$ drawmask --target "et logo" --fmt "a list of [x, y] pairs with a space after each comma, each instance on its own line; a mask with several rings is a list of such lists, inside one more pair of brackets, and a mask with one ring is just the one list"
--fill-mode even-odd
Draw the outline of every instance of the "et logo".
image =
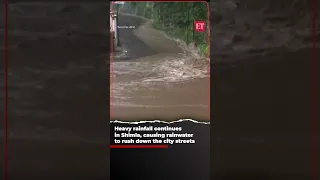
[[195, 31], [200, 32], [205, 32], [206, 30], [206, 22], [204, 21], [195, 21], [194, 23], [194, 27]]

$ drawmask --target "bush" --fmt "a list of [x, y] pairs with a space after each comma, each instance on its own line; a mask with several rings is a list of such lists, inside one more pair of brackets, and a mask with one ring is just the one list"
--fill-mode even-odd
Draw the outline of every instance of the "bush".
[[195, 32], [194, 29], [194, 21], [201, 20], [207, 20], [208, 10], [207, 4], [203, 2], [156, 2], [158, 3], [150, 2], [131, 2], [126, 4], [126, 8], [133, 9], [136, 15], [142, 16], [149, 19], [153, 19], [153, 27], [164, 32], [173, 38], [177, 38], [183, 41], [187, 44], [193, 42], [200, 48], [201, 52], [208, 56], [209, 52], [208, 37], [208, 32], [203, 33]]

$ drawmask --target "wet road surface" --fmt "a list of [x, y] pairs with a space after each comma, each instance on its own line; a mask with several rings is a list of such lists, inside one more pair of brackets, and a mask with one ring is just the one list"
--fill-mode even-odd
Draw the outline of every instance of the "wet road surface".
[[213, 88], [215, 93], [211, 95], [214, 118], [211, 122], [211, 152], [212, 162], [211, 167], [213, 175], [216, 179], [235, 179], [239, 178], [250, 179], [311, 179], [312, 171], [312, 161], [315, 160], [312, 154], [313, 149], [319, 149], [319, 134], [317, 129], [316, 137], [312, 134], [313, 128], [318, 129], [319, 125], [313, 125], [312, 84], [312, 49], [307, 48], [293, 52], [284, 50], [264, 56], [246, 59], [239, 62], [215, 65], [212, 72], [214, 84]]
[[[158, 119], [171, 121], [182, 118], [189, 118], [201, 121], [209, 121], [209, 75], [208, 68], [209, 64], [207, 58], [198, 56], [189, 52], [181, 45], [177, 42], [167, 37], [160, 32], [152, 28], [151, 23], [147, 21], [134, 16], [124, 14], [120, 14], [119, 19], [119, 27], [128, 26], [135, 26], [135, 29], [123, 28], [119, 28], [119, 34], [121, 46], [121, 52], [115, 52], [113, 62], [111, 65], [111, 75], [112, 79], [111, 88], [111, 118], [114, 119], [131, 121], [134, 120], [151, 120]], [[199, 67], [195, 67], [201, 60], [204, 63]]]
[[[92, 177], [107, 178], [109, 173], [108, 154], [109, 135], [108, 130], [109, 119], [108, 110], [108, 69], [106, 65], [109, 37], [106, 31], [108, 14], [105, 9], [109, 9], [108, 5], [98, 4], [75, 4], [67, 5], [59, 3], [52, 4], [48, 3], [18, 3], [9, 5], [9, 72], [8, 77], [9, 87], [9, 126], [9, 177], [13, 178], [21, 176], [28, 178], [41, 176], [46, 179], [56, 177]], [[4, 73], [2, 65], [0, 71], [1, 79]], [[0, 87], [3, 93], [3, 82]], [[0, 55], [4, 53], [2, 46]], [[3, 102], [3, 97], [1, 92], [0, 97]], [[2, 147], [0, 153], [4, 154]], [[1, 107], [5, 104], [0, 102]], [[1, 163], [1, 168], [5, 165]]]

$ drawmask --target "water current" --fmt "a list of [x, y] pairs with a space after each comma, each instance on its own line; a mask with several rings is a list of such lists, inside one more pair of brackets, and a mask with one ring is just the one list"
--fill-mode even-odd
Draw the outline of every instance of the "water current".
[[112, 118], [122, 120], [151, 120], [155, 119], [174, 120], [180, 118], [190, 118], [205, 121], [209, 121], [209, 61], [207, 57], [202, 56], [198, 49], [190, 45], [188, 46], [177, 40], [170, 38], [163, 33], [152, 28], [151, 22], [131, 15], [121, 14], [119, 17], [119, 27], [132, 26], [137, 27], [132, 29], [128, 28], [119, 28], [119, 34], [121, 46], [118, 52], [114, 53], [111, 65], [111, 77], [112, 81], [111, 85], [112, 101]]

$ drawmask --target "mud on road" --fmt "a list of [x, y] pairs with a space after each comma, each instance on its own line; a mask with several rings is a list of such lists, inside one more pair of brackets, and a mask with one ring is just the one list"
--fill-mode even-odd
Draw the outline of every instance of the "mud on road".
[[[319, 88], [319, 30], [319, 13], [316, 19], [316, 63], [313, 63], [313, 55], [312, 42], [313, 38], [312, 23], [313, 17], [312, 8], [315, 8], [312, 1], [266, 0], [254, 1], [223, 0], [225, 1], [211, 1], [211, 40], [212, 44], [211, 57], [211, 77], [212, 83], [211, 104], [213, 116], [211, 123], [211, 171], [214, 179], [312, 179], [313, 163], [320, 161], [312, 155], [312, 150], [319, 149], [319, 123], [313, 125], [312, 121], [316, 120], [319, 108], [314, 106], [314, 102], [319, 100], [319, 96], [313, 96], [315, 89]], [[312, 132], [316, 130], [316, 137]]]
[[[9, 178], [38, 177], [42, 179], [55, 178], [64, 176], [77, 177], [108, 177], [108, 151], [105, 145], [109, 142], [108, 125], [108, 77], [109, 71], [105, 62], [109, 52], [109, 35], [106, 31], [109, 4], [93, 3], [88, 4], [80, 3], [67, 4], [59, 3], [38, 3], [14, 3], [9, 5], [9, 49], [8, 96], [9, 104], [8, 108], [9, 118], [8, 130], [9, 138]], [[0, 72], [0, 115], [4, 110], [4, 68], [3, 61], [1, 61]], [[0, 148], [1, 161], [4, 162], [4, 148]], [[1, 23], [0, 37], [4, 37], [4, 27]], [[4, 56], [4, 47], [0, 45], [0, 54]], [[4, 128], [4, 121], [1, 121], [1, 132]], [[4, 163], [1, 163], [0, 168], [4, 171]], [[2, 139], [4, 133], [0, 133]]]
[[[124, 14], [119, 14], [119, 27], [130, 26], [137, 27], [133, 29], [125, 28], [119, 28], [119, 34], [121, 46], [121, 51], [114, 54], [114, 58], [111, 64], [111, 75], [112, 79], [111, 88], [111, 109], [112, 119], [131, 121], [136, 120], [151, 120], [158, 119], [170, 121], [182, 118], [189, 118], [201, 121], [209, 121], [209, 63], [208, 58], [202, 57], [196, 49], [185, 46], [177, 41], [168, 37], [163, 33], [153, 28], [151, 22], [132, 15]], [[201, 64], [201, 66], [195, 66]]]

